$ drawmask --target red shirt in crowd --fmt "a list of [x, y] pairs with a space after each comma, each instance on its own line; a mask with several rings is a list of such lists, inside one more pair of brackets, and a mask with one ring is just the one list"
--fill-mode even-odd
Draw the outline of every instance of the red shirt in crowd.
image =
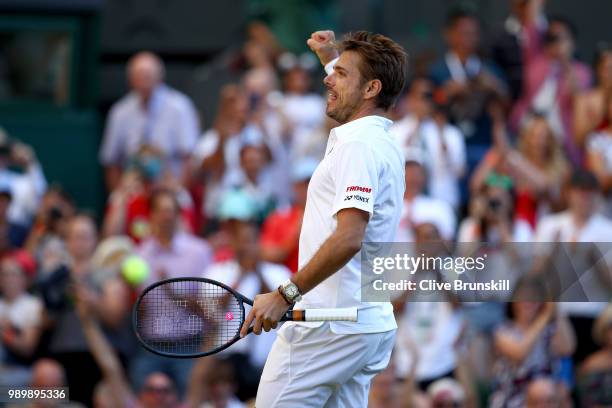
[[303, 215], [303, 208], [296, 206], [290, 208], [276, 211], [269, 216], [264, 223], [260, 239], [262, 248], [269, 247], [276, 247], [291, 248], [291, 249], [283, 264], [289, 268], [293, 273], [297, 272], [298, 266], [299, 233]]

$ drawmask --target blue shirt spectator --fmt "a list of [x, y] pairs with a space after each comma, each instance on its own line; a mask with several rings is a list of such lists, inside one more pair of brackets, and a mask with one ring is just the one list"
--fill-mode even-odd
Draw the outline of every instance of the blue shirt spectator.
[[165, 167], [177, 176], [183, 176], [183, 164], [193, 148], [200, 133], [199, 121], [196, 110], [192, 102], [187, 96], [163, 83], [163, 64], [157, 56], [149, 53], [139, 53], [131, 59], [128, 65], [128, 75], [131, 91], [112, 106], [110, 111], [100, 152], [101, 163], [105, 166], [107, 187], [112, 191], [117, 184], [121, 170], [138, 151], [145, 146], [151, 146], [162, 153]]

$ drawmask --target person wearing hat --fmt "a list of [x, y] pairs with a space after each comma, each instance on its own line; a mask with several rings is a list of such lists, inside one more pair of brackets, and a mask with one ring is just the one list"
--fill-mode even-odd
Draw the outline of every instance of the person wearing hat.
[[264, 222], [261, 235], [262, 257], [269, 262], [282, 263], [295, 273], [298, 267], [298, 250], [299, 238], [306, 201], [308, 183], [318, 163], [315, 159], [306, 158], [297, 162], [292, 169], [293, 193], [293, 204], [288, 207], [279, 209], [272, 213]]
[[594, 341], [602, 347], [597, 351], [590, 355], [580, 367], [578, 373], [578, 390], [582, 406], [608, 406], [612, 405], [612, 389], [604, 384], [612, 384], [612, 303], [610, 303], [599, 316], [594, 324], [592, 333]]

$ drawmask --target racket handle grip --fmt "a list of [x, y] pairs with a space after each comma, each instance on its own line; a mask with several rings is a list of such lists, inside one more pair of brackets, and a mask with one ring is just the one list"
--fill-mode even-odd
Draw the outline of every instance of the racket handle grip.
[[328, 309], [316, 309], [294, 310], [290, 311], [290, 317], [286, 320], [301, 321], [346, 321], [357, 322], [358, 314], [358, 308], [330, 308]]

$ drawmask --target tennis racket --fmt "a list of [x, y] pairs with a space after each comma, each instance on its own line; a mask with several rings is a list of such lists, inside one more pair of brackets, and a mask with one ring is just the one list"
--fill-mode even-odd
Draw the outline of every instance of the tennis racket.
[[[240, 330], [245, 319], [245, 304], [253, 306], [253, 301], [220, 282], [203, 278], [174, 278], [157, 282], [146, 288], [137, 299], [133, 310], [132, 325], [139, 342], [148, 350], [156, 354], [169, 357], [187, 358], [207, 356], [223, 350], [240, 340]], [[289, 310], [280, 321], [357, 321], [357, 308], [338, 308], [336, 309], [321, 309]], [[252, 326], [248, 333], [252, 333]]]

